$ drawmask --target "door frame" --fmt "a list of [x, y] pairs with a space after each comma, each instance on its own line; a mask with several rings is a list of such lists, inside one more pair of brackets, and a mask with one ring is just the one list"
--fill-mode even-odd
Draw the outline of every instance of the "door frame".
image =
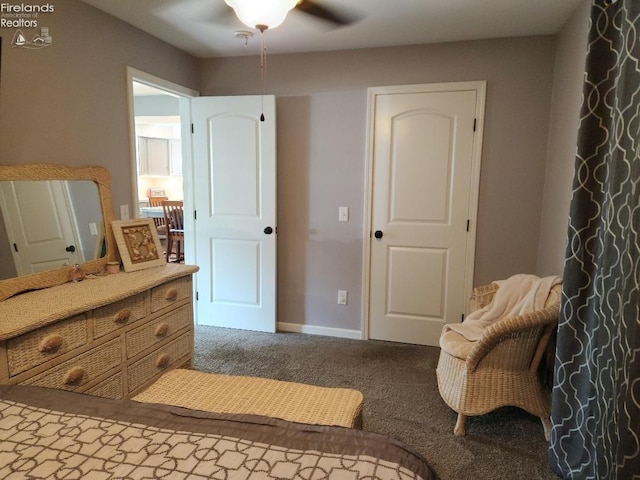
[[[371, 264], [371, 258], [373, 199], [373, 167], [375, 112], [376, 99], [378, 95], [421, 93], [449, 92], [475, 90], [477, 94], [476, 99], [476, 135], [474, 136], [469, 194], [468, 216], [469, 220], [468, 245], [465, 266], [464, 291], [466, 298], [470, 298], [473, 286], [479, 190], [485, 112], [486, 92], [486, 81], [461, 82], [370, 87], [367, 92], [367, 122], [366, 139], [364, 219], [363, 232], [363, 256], [361, 322], [361, 336], [363, 340], [369, 339]], [[462, 306], [465, 316], [468, 312], [468, 304]]]
[[[127, 65], [126, 70], [128, 118], [129, 128], [129, 152], [131, 176], [129, 204], [135, 209], [129, 211], [137, 215], [138, 196], [136, 154], [135, 121], [133, 82], [142, 83], [161, 90], [179, 97], [179, 103], [181, 126], [183, 174], [184, 209], [188, 212], [194, 210], [195, 199], [194, 194], [194, 179], [191, 131], [191, 98], [198, 97], [199, 92], [134, 68]], [[195, 264], [195, 220], [192, 215], [185, 215], [184, 221], [185, 239], [184, 251], [186, 264]], [[193, 298], [196, 298], [197, 284], [197, 273], [193, 285]], [[194, 322], [197, 322], [197, 310], [194, 304]]]
[[[136, 215], [138, 202], [135, 127], [135, 119], [133, 82], [142, 83], [161, 90], [179, 97], [179, 101], [181, 124], [183, 175], [184, 207], [185, 211], [194, 211], [194, 179], [191, 138], [191, 98], [199, 96], [199, 92], [134, 68], [127, 65], [126, 70], [129, 134], [130, 165], [131, 171], [130, 197], [129, 202], [134, 209], [129, 211]], [[194, 263], [195, 242], [194, 235], [195, 221], [192, 215], [185, 215], [184, 223], [185, 235], [185, 244], [188, 244], [188, 248], [184, 248], [185, 252], [190, 252], [185, 257], [185, 263]]]

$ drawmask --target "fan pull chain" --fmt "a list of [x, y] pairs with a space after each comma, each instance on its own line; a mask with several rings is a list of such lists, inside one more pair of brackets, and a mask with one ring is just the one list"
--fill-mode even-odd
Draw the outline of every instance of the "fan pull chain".
[[261, 112], [260, 121], [263, 122], [265, 121], [264, 112], [264, 96], [266, 93], [266, 71], [267, 67], [266, 50], [264, 34], [264, 30], [261, 30], [261, 80], [262, 84], [261, 107]]

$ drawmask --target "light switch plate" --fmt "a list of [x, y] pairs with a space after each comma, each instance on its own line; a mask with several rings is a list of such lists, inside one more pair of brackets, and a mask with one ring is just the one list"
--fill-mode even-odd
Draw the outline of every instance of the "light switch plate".
[[340, 222], [348, 222], [349, 220], [349, 207], [343, 206], [339, 208], [339, 218], [338, 218]]
[[127, 220], [130, 218], [129, 211], [129, 206], [127, 205], [120, 205], [120, 219], [123, 220]]

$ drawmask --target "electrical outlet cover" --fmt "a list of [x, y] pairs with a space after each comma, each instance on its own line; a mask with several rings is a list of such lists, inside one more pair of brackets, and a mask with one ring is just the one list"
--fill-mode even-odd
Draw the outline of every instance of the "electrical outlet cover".
[[346, 305], [347, 303], [347, 299], [348, 295], [347, 291], [339, 290], [338, 293], [338, 298], [337, 303], [341, 305]]

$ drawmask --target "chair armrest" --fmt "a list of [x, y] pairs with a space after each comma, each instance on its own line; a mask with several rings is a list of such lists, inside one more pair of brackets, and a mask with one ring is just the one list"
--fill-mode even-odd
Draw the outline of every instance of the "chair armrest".
[[523, 315], [516, 316], [501, 320], [487, 327], [470, 351], [466, 360], [466, 367], [468, 372], [472, 372], [476, 370], [483, 359], [504, 337], [530, 329], [546, 326], [557, 322], [560, 305], [556, 304], [547, 308]]
[[471, 300], [470, 301], [471, 311], [482, 309], [492, 301], [495, 293], [499, 287], [496, 283], [492, 283], [486, 285], [473, 288]]

